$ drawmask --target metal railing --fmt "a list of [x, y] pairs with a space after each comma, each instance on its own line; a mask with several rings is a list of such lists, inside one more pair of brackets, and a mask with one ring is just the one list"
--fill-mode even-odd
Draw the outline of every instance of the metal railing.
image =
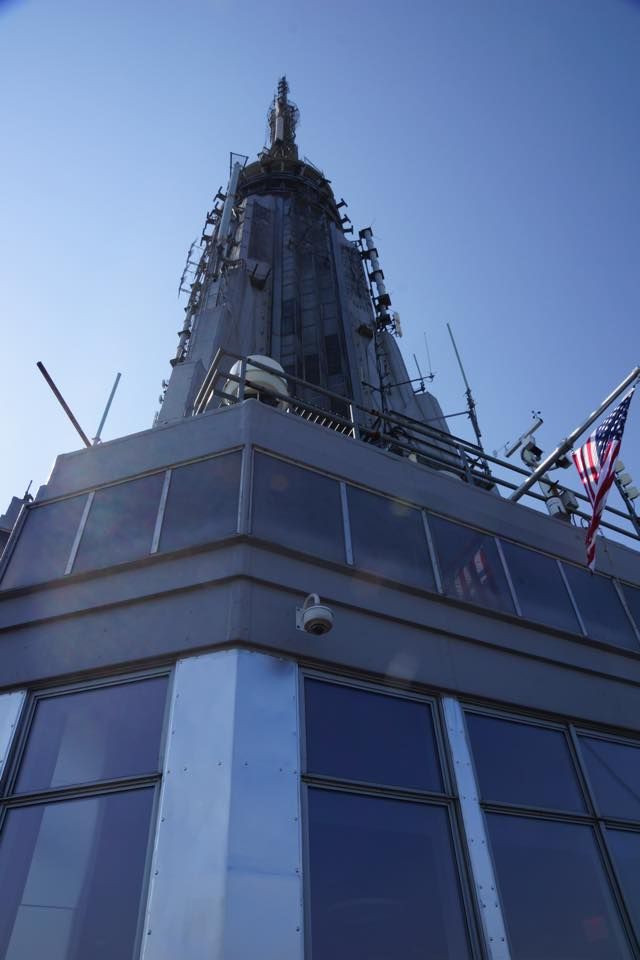
[[[254, 359], [220, 349], [214, 358], [195, 400], [192, 413], [198, 415], [216, 407], [243, 402], [248, 386], [264, 402], [350, 438], [359, 440], [439, 471], [444, 471], [474, 485], [500, 493], [510, 493], [521, 488], [523, 478], [529, 478], [532, 471], [486, 452], [478, 445], [434, 426], [394, 412], [365, 407], [348, 398], [287, 373], [278, 371]], [[600, 526], [625, 539], [636, 541], [640, 540], [628, 513], [607, 504]], [[272, 391], [251, 382], [247, 374], [247, 364], [286, 381], [288, 393]], [[591, 505], [586, 495], [563, 484], [557, 484], [563, 490], [568, 490], [585, 509], [580, 508], [562, 516], [563, 521], [578, 517], [587, 524], [591, 517]], [[548, 499], [540, 493], [529, 488], [524, 494], [538, 510]], [[240, 374], [230, 373], [235, 363], [240, 363]], [[627, 527], [612, 522], [612, 518], [625, 520]], [[547, 474], [545, 478], [549, 484], [554, 482]]]

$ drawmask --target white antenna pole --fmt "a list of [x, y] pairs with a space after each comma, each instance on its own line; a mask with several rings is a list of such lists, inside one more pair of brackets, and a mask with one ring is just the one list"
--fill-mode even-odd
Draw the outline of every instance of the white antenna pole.
[[589, 416], [586, 420], [581, 423], [566, 439], [562, 441], [552, 453], [543, 461], [539, 465], [521, 486], [515, 490], [509, 499], [513, 501], [518, 501], [544, 473], [562, 456], [572, 448], [575, 442], [585, 431], [618, 396], [640, 376], [640, 366], [636, 366], [629, 374]]
[[447, 327], [466, 389], [466, 393], [468, 412], [476, 437], [478, 446], [484, 453], [481, 437], [482, 436], [477, 417], [475, 402], [457, 347], [451, 328], [447, 321]]
[[94, 445], [100, 442], [101, 433], [105, 423], [117, 388], [122, 374], [119, 371], [117, 374], [103, 414], [101, 419], [95, 436], [92, 441]]

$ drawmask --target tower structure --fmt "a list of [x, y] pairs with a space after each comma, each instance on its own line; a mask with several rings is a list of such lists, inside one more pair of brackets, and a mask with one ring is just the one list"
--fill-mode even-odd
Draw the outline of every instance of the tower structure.
[[203, 960], [396, 960], [415, 956], [454, 960], [629, 960], [640, 956], [637, 874], [640, 861], [640, 574], [636, 550], [608, 542], [594, 576], [584, 569], [582, 531], [497, 494], [507, 483], [480, 448], [448, 433], [435, 399], [412, 391], [395, 340], [398, 331], [370, 230], [354, 243], [325, 175], [297, 154], [296, 111], [283, 78], [269, 114], [270, 144], [253, 164], [233, 158], [228, 188], [209, 215], [201, 246], [185, 279], [189, 300], [166, 394], [152, 429], [59, 456], [49, 480], [19, 514], [0, 564], [0, 960]]

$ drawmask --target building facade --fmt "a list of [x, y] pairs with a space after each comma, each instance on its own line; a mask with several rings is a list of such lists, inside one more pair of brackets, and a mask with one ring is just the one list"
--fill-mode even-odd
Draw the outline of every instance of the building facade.
[[[606, 540], [595, 576], [585, 569], [581, 530], [500, 495], [481, 452], [449, 435], [435, 397], [412, 392], [396, 342], [397, 328], [376, 251], [366, 230], [355, 244], [325, 176], [296, 151], [294, 106], [282, 81], [270, 112], [271, 143], [254, 164], [232, 161], [229, 187], [212, 212], [189, 281], [189, 302], [164, 401], [152, 429], [58, 457], [49, 481], [22, 511], [2, 557], [0, 590], [0, 956], [6, 960], [176, 960], [400, 960], [626, 960], [640, 957], [640, 568], [636, 551]], [[333, 611], [333, 629], [318, 636], [300, 629], [302, 603], [314, 593]]]

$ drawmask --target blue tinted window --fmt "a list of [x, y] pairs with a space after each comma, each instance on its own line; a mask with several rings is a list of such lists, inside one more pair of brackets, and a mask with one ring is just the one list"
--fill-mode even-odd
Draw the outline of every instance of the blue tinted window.
[[96, 491], [74, 564], [73, 572], [95, 569], [141, 558], [149, 554], [165, 474], [156, 474], [101, 489]]
[[508, 542], [503, 542], [502, 547], [522, 613], [524, 617], [574, 632], [581, 631], [569, 596], [556, 561], [551, 558]]
[[586, 765], [590, 783], [594, 791], [598, 808], [603, 815], [611, 817], [640, 820], [640, 747], [580, 735], [579, 740]]
[[307, 722], [307, 772], [350, 780], [371, 782], [437, 792], [443, 789], [437, 752], [431, 709], [428, 704], [370, 692], [356, 688], [307, 679], [305, 683], [305, 707]]
[[172, 469], [159, 546], [160, 551], [172, 550], [225, 537], [236, 533], [240, 475], [241, 454], [239, 452], [189, 464]]
[[568, 581], [585, 624], [587, 635], [591, 638], [637, 650], [639, 646], [630, 622], [625, 612], [612, 580], [606, 577], [592, 574], [587, 570], [566, 563], [564, 567]]
[[341, 562], [345, 559], [341, 501], [339, 483], [309, 470], [257, 453], [254, 460], [253, 508], [252, 532], [257, 536], [298, 549], [304, 552]]
[[37, 703], [20, 769], [16, 792], [33, 792], [75, 784], [155, 773], [159, 768], [159, 754], [167, 686], [167, 677], [155, 677], [135, 682], [109, 686], [39, 699]]
[[629, 912], [637, 937], [640, 937], [640, 833], [621, 830], [607, 829], [607, 836], [608, 844], [627, 908]]
[[640, 589], [624, 583], [623, 588], [624, 596], [630, 611], [635, 622], [636, 626], [640, 628]]
[[470, 713], [466, 717], [474, 762], [479, 780], [481, 799], [486, 802], [497, 801], [511, 804], [580, 812], [586, 810], [566, 739], [562, 732], [548, 728]]
[[465, 960], [470, 953], [447, 811], [442, 807], [311, 788], [309, 792], [309, 838], [311, 935], [313, 960], [405, 960], [412, 959]]
[[429, 516], [429, 525], [433, 535], [445, 594], [454, 598], [509, 612], [514, 612], [513, 603], [495, 541], [484, 533], [438, 517]]
[[8, 811], [0, 837], [0, 955], [7, 960], [32, 960], [55, 957], [70, 960], [129, 960], [134, 954], [140, 900], [153, 804], [153, 788], [12, 809]]
[[19, 536], [1, 584], [3, 589], [41, 582], [63, 576], [87, 498], [87, 494], [41, 506], [31, 508]]
[[352, 487], [347, 487], [353, 552], [355, 565], [380, 575], [431, 590], [435, 589], [435, 584], [421, 512], [417, 509], [399, 501], [377, 495]]
[[623, 931], [592, 828], [581, 824], [490, 813], [486, 817], [513, 960], [627, 960], [632, 954]]

